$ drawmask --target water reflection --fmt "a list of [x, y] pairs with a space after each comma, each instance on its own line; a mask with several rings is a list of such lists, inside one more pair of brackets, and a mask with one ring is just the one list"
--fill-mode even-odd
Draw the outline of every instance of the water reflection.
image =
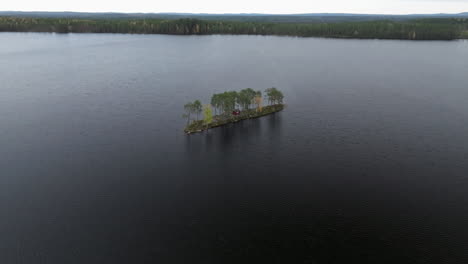
[[282, 117], [281, 113], [277, 113], [268, 116], [255, 119], [246, 120], [220, 127], [212, 129], [196, 134], [189, 135], [185, 137], [185, 153], [191, 157], [203, 151], [208, 152], [216, 151], [218, 153], [227, 155], [232, 151], [242, 150], [245, 146], [254, 145], [267, 140], [276, 142], [276, 144], [268, 144], [271, 145], [278, 145], [277, 142], [280, 139], [282, 127]]
[[272, 133], [270, 134], [276, 136], [274, 137], [278, 137], [281, 135], [282, 127], [282, 121], [283, 123], [282, 117], [282, 113], [280, 112], [281, 113], [277, 113], [267, 116], [266, 118], [269, 130]]

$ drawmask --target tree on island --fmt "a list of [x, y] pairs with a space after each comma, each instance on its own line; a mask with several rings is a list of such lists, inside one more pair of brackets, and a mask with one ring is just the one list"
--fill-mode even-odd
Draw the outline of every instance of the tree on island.
[[248, 89], [244, 89], [239, 92], [237, 100], [239, 105], [245, 110], [248, 110], [253, 102], [256, 95], [256, 92], [252, 89], [250, 88], [246, 88]]
[[253, 101], [256, 106], [257, 110], [257, 112], [261, 112], [262, 110], [263, 104], [263, 100], [261, 91], [257, 91], [256, 93], [255, 91], [255, 95]]
[[193, 106], [191, 102], [187, 103], [184, 106], [185, 113], [181, 116], [184, 118], [187, 118], [187, 125], [191, 124], [190, 123], [191, 114], [193, 110]]
[[221, 114], [228, 114], [236, 108], [236, 105], [238, 101], [238, 93], [235, 91], [228, 91], [230, 92], [226, 92], [218, 94], [214, 94], [211, 99], [211, 105], [215, 108], [215, 112], [216, 110], [220, 110]]
[[[209, 128], [212, 123], [217, 126], [231, 122], [261, 116], [282, 110], [284, 108], [283, 101], [284, 95], [276, 88], [272, 87], [265, 90], [265, 97], [269, 104], [269, 105], [263, 108], [263, 99], [261, 91], [256, 91], [250, 88], [243, 89], [239, 92], [233, 91], [229, 91], [213, 95], [211, 98], [211, 104], [204, 105], [198, 100], [185, 104], [184, 107], [185, 113], [182, 117], [187, 118], [187, 127], [186, 131], [200, 131]], [[199, 121], [199, 115], [203, 112], [203, 119]], [[191, 123], [193, 115], [197, 115], [195, 121]], [[250, 109], [252, 105], [256, 108], [254, 109]], [[215, 111], [215, 115], [213, 117], [213, 110]], [[242, 112], [238, 111], [242, 108]]]
[[205, 105], [203, 110], [204, 116], [204, 120], [203, 120], [205, 124], [209, 124], [213, 121], [212, 106], [210, 104], [206, 104], [208, 105]]
[[283, 101], [284, 96], [283, 95], [281, 91], [274, 87], [273, 87], [265, 90], [266, 94], [269, 104], [281, 104]]
[[196, 114], [197, 116], [197, 120], [199, 119], [199, 115], [202, 111], [202, 105], [200, 101], [198, 100], [197, 100], [193, 102], [189, 102], [184, 105], [185, 114], [183, 114], [182, 118], [187, 118], [187, 125], [191, 124], [190, 123], [192, 114]]
[[197, 116], [197, 120], [199, 120], [199, 116], [201, 112], [202, 114], [203, 107], [200, 101], [199, 100], [195, 100], [197, 101], [194, 101], [193, 106], [194, 114], [195, 112]]
[[220, 95], [222, 94], [214, 94], [211, 99], [211, 104], [213, 107], [215, 111], [215, 115], [217, 114], [217, 110], [222, 108], [221, 103], [221, 97]]
[[255, 91], [251, 88], [247, 88], [240, 91], [241, 92], [231, 91], [225, 92], [218, 94], [214, 94], [211, 98], [211, 104], [215, 112], [215, 116], [219, 112], [223, 115], [230, 115], [232, 111], [239, 107], [245, 110], [249, 110], [251, 105], [254, 104], [259, 108], [258, 98], [255, 97], [261, 96], [261, 91]]
[[222, 98], [222, 105], [224, 113], [225, 114], [230, 115], [231, 112], [236, 109], [236, 105], [238, 98], [238, 93], [235, 91], [228, 91], [230, 92], [225, 92], [220, 95], [222, 95], [221, 100]]

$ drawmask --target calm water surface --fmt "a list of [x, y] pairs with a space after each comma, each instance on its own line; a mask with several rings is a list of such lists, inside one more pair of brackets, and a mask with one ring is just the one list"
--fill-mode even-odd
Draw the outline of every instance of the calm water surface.
[[[468, 41], [424, 42], [241, 36], [180, 36], [92, 34], [71, 35], [2, 33], [0, 37], [0, 263], [24, 263], [403, 263], [468, 263]], [[207, 104], [212, 93], [249, 87], [262, 90], [274, 86], [284, 91], [288, 108], [281, 113], [192, 136], [183, 135], [182, 105], [198, 98]]]

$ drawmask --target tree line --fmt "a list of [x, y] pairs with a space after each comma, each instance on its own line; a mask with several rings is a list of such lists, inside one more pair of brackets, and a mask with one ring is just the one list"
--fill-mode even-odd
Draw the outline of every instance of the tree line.
[[119, 33], [152, 34], [197, 35], [222, 34], [272, 35], [289, 36], [314, 37], [351, 38], [363, 38], [425, 40], [450, 40], [459, 38], [465, 35], [468, 27], [468, 20], [460, 18], [446, 19], [422, 19], [406, 21], [390, 21], [390, 20], [355, 22], [321, 23], [278, 23], [242, 21], [224, 21], [202, 20], [190, 18], [169, 20], [165, 19], [89, 19], [55, 18], [38, 18], [0, 17], [0, 32], [46, 32], [69, 33]]
[[[221, 119], [228, 119], [236, 112], [240, 114], [241, 111], [248, 112], [254, 110], [261, 113], [263, 106], [263, 99], [261, 91], [256, 91], [250, 88], [246, 88], [238, 92], [236, 91], [229, 91], [221, 93], [213, 94], [211, 98], [210, 104], [203, 105], [199, 100], [195, 100], [184, 105], [185, 114], [182, 116], [187, 119], [187, 126], [191, 122], [200, 120], [199, 117], [202, 112], [205, 125], [211, 123], [214, 118], [218, 120]], [[277, 105], [283, 103], [284, 96], [282, 92], [276, 88], [272, 87], [265, 90], [265, 98], [268, 102], [267, 105]], [[215, 114], [213, 117], [213, 109]]]

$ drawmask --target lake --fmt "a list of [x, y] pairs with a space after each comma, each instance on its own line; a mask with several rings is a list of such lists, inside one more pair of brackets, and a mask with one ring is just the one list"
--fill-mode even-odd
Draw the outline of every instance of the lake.
[[[468, 41], [439, 41], [427, 42], [244, 36], [175, 36], [151, 35], [0, 33], [0, 262], [5, 263], [404, 263], [468, 263], [468, 52]], [[190, 136], [184, 134], [183, 104], [196, 99], [208, 104], [212, 93], [247, 88], [262, 90], [273, 86], [283, 91], [287, 108], [282, 112], [255, 120], [249, 120]]]

